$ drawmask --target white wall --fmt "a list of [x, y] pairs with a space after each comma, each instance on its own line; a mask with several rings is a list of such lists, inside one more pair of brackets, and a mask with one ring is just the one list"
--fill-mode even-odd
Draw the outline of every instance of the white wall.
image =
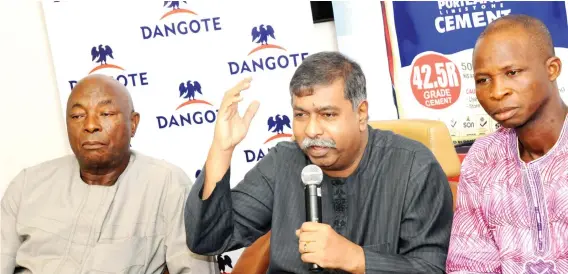
[[313, 42], [314, 41], [319, 44], [317, 48], [321, 48], [322, 50], [329, 51], [338, 51], [338, 46], [336, 36], [336, 31], [334, 22], [327, 22], [323, 23], [319, 23], [314, 25], [315, 30]]
[[388, 60], [381, 8], [381, 1], [333, 1], [333, 8], [337, 33], [336, 34], [339, 51], [348, 56], [359, 63], [366, 76], [367, 94], [367, 98], [369, 102], [369, 116], [370, 120], [389, 120], [398, 118], [397, 112], [392, 94], [392, 81], [389, 73]]
[[69, 153], [70, 149], [68, 145], [55, 80], [41, 6], [39, 1], [26, 0], [18, 1], [0, 1], [0, 50], [2, 57], [0, 64], [0, 99], [0, 123], [2, 130], [0, 136], [0, 195], [3, 195], [5, 187], [22, 168]]
[[[60, 104], [46, 31], [43, 21], [43, 15], [40, 2], [35, 0], [0, 1], [0, 50], [2, 58], [0, 65], [1, 98], [0, 103], [0, 123], [2, 130], [0, 136], [0, 197], [3, 195], [5, 188], [15, 175], [23, 168], [70, 153]], [[321, 43], [321, 48], [332, 51], [338, 50], [337, 45], [334, 22], [315, 24], [316, 43]], [[73, 43], [71, 35], [68, 42]]]

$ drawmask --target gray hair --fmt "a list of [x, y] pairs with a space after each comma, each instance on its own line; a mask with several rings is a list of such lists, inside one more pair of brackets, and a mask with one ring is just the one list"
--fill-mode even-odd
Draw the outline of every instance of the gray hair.
[[331, 139], [321, 138], [313, 139], [309, 137], [306, 136], [303, 140], [301, 145], [301, 149], [306, 149], [310, 147], [315, 146], [331, 148], [336, 148], [336, 142]]
[[366, 100], [366, 79], [359, 65], [355, 62], [338, 52], [320, 52], [307, 57], [296, 70], [290, 82], [289, 90], [292, 97], [294, 95], [299, 97], [312, 95], [314, 91], [313, 87], [317, 85], [330, 85], [335, 81], [341, 79], [344, 81], [344, 95], [351, 103], [355, 110], [362, 101]]

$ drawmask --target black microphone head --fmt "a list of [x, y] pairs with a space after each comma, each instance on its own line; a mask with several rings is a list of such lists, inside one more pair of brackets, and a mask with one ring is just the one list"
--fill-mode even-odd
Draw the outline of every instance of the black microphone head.
[[323, 173], [321, 169], [321, 168], [316, 165], [311, 164], [304, 167], [301, 173], [301, 177], [303, 184], [307, 186], [310, 185], [316, 185], [316, 186], [320, 185], [323, 179]]

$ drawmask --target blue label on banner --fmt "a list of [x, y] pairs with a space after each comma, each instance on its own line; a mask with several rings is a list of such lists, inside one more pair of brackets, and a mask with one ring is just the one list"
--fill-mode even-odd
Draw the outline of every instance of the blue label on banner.
[[416, 55], [426, 51], [433, 51], [445, 54], [451, 54], [473, 48], [476, 39], [489, 23], [500, 17], [510, 14], [526, 14], [542, 20], [548, 27], [552, 35], [555, 47], [568, 47], [568, 31], [566, 10], [564, 1], [465, 1], [393, 1], [393, 12], [401, 63], [402, 67], [410, 65]]

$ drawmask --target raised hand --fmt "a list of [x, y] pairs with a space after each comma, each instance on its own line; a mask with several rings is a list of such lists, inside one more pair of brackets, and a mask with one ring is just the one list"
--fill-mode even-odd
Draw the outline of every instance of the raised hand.
[[250, 77], [242, 80], [236, 85], [225, 93], [219, 110], [215, 127], [214, 139], [207, 158], [205, 166], [205, 181], [201, 199], [207, 199], [215, 189], [216, 183], [220, 181], [229, 168], [234, 148], [243, 140], [247, 133], [251, 122], [259, 107], [259, 101], [252, 101], [242, 118], [238, 112], [238, 105], [243, 99], [241, 91], [248, 89], [252, 80]]
[[241, 92], [249, 88], [252, 79], [249, 77], [242, 80], [232, 88], [225, 92], [218, 114], [217, 121], [215, 126], [214, 141], [214, 146], [221, 151], [225, 151], [234, 149], [236, 145], [243, 140], [247, 133], [251, 122], [259, 107], [259, 101], [253, 101], [248, 107], [242, 118], [238, 112], [238, 103], [242, 101], [243, 99]]

